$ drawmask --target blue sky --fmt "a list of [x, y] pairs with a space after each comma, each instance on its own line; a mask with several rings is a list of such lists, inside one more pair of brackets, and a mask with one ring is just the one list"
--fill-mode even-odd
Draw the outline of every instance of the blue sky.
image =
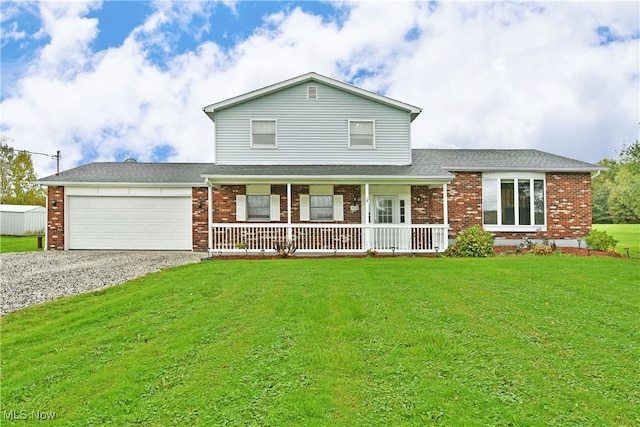
[[[0, 100], [0, 129], [16, 148], [48, 153], [61, 149], [63, 170], [92, 161], [121, 161], [130, 156], [142, 161], [213, 161], [213, 125], [201, 111], [203, 106], [311, 71], [315, 71], [424, 108], [412, 125], [413, 146], [419, 148], [534, 148], [591, 162], [614, 157], [621, 144], [638, 138], [640, 78], [640, 12], [638, 2], [463, 2], [363, 1], [359, 2], [143, 1], [12, 2], [0, 1], [2, 65]], [[55, 171], [55, 161], [34, 157], [37, 174], [42, 177]]]

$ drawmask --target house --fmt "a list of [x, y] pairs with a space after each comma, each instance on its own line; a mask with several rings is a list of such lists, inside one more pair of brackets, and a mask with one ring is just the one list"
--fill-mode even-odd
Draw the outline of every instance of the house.
[[22, 236], [32, 234], [38, 234], [43, 235], [47, 225], [46, 209], [42, 206], [32, 205], [14, 205], [0, 204], [0, 235]]
[[272, 251], [277, 242], [293, 242], [301, 253], [363, 253], [368, 250], [415, 253], [433, 253], [444, 250], [460, 232], [478, 223], [495, 236], [497, 244], [518, 244], [523, 238], [555, 240], [558, 245], [574, 246], [591, 231], [591, 177], [602, 169], [596, 165], [535, 150], [500, 150], [412, 149], [411, 124], [422, 109], [315, 73], [310, 73], [204, 107], [204, 112], [215, 125], [215, 163], [92, 163], [39, 180], [48, 190], [47, 248], [55, 250], [82, 249], [130, 249], [207, 251], [211, 254]]

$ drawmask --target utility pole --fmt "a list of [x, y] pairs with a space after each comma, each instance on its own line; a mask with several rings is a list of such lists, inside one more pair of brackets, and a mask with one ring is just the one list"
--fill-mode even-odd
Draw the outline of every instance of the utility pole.
[[43, 155], [51, 158], [56, 160], [56, 175], [59, 175], [60, 171], [60, 165], [61, 151], [59, 150], [58, 149], [55, 155], [45, 154], [47, 153], [32, 152], [25, 150], [19, 150], [21, 151], [29, 154], [36, 155]]

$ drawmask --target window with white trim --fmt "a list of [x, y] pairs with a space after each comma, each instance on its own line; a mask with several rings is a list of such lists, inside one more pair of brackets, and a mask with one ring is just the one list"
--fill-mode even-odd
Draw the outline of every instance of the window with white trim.
[[375, 121], [371, 120], [349, 120], [349, 148], [364, 148], [366, 149], [375, 148]]
[[483, 224], [487, 230], [521, 230], [525, 231], [532, 230], [546, 226], [545, 189], [545, 181], [544, 174], [533, 174], [515, 175], [484, 173], [483, 178]]
[[236, 221], [257, 221], [261, 222], [268, 221], [280, 221], [280, 196], [276, 194], [271, 194], [271, 186], [267, 184], [265, 185], [260, 184], [254, 185], [246, 185], [246, 195], [236, 195]]
[[251, 120], [251, 147], [258, 148], [275, 148], [277, 145], [277, 124], [276, 120]]
[[342, 194], [334, 195], [333, 185], [309, 185], [309, 194], [300, 194], [300, 221], [344, 221], [344, 205], [343, 207], [344, 198]]
[[307, 95], [309, 100], [316, 100], [318, 97], [318, 90], [317, 86], [308, 86], [307, 89]]
[[310, 221], [333, 221], [334, 204], [333, 195], [310, 195]]
[[271, 208], [270, 199], [270, 195], [247, 195], [246, 202], [247, 200], [247, 219], [250, 221], [269, 221]]

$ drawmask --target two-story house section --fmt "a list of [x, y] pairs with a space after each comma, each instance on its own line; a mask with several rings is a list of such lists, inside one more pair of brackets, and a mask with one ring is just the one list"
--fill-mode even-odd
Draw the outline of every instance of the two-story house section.
[[38, 181], [48, 187], [48, 215], [47, 248], [55, 250], [82, 249], [149, 249], [206, 251], [210, 254], [243, 253], [272, 253], [277, 243], [291, 242], [300, 253], [362, 254], [369, 250], [392, 253], [441, 253], [462, 230], [477, 224], [494, 234], [497, 244], [517, 244], [525, 238], [535, 239], [544, 236], [560, 245], [574, 246], [591, 231], [591, 179], [601, 168], [596, 165], [535, 150], [497, 150], [415, 149], [411, 143], [429, 136], [411, 134], [411, 124], [422, 109], [315, 73], [310, 73], [203, 107], [214, 126], [214, 144], [201, 144], [215, 150], [215, 163], [90, 163]]
[[250, 93], [207, 106], [203, 109], [215, 124], [215, 156], [217, 164], [270, 165], [411, 165], [411, 123], [421, 112], [420, 108], [401, 102], [313, 73], [309, 73]]
[[421, 191], [432, 204], [433, 188], [440, 189], [438, 204], [444, 204], [442, 189], [454, 176], [446, 171], [413, 162], [411, 146], [411, 123], [420, 113], [422, 109], [313, 73], [309, 73], [263, 89], [205, 107], [204, 111], [215, 124], [216, 165], [205, 176], [214, 190], [212, 247], [227, 249], [238, 244], [255, 249], [272, 246], [271, 238], [294, 241], [300, 250], [318, 251], [409, 250], [415, 247], [426, 250], [443, 250], [447, 244], [447, 227], [443, 217], [438, 224], [425, 221], [423, 209], [412, 203], [412, 191]]

